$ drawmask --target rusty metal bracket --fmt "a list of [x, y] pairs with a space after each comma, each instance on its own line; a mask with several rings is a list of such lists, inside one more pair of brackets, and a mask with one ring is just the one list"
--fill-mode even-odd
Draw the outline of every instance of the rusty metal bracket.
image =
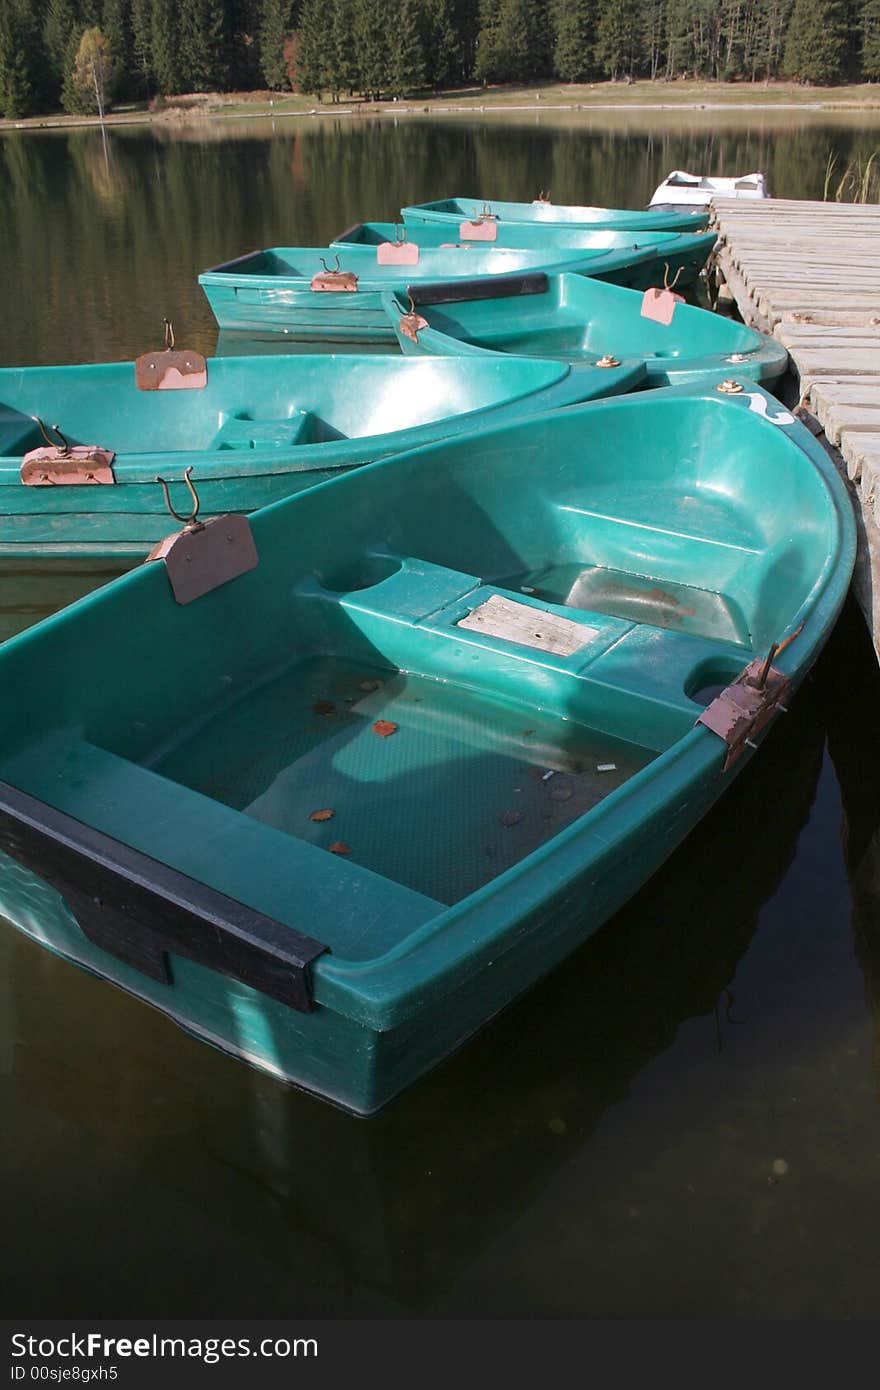
[[462, 221], [459, 227], [459, 235], [463, 241], [497, 241], [498, 226], [495, 214], [483, 212], [478, 219]]
[[164, 538], [148, 554], [146, 561], [163, 560], [176, 602], [185, 605], [256, 567], [259, 559], [248, 520], [242, 514], [228, 513], [201, 523], [197, 519], [200, 505], [198, 496], [191, 480], [192, 465], [185, 470], [184, 478], [193, 500], [193, 509], [187, 518], [172, 507], [166, 479], [158, 477], [169, 512], [178, 520], [185, 522], [183, 529]]
[[191, 350], [175, 349], [173, 326], [170, 320], [164, 318], [165, 342], [164, 350], [142, 354], [134, 360], [136, 387], [141, 390], [202, 389], [207, 386], [207, 362], [203, 354]]
[[319, 257], [323, 270], [312, 277], [310, 284], [310, 290], [317, 292], [356, 292], [358, 287], [358, 275], [354, 272], [341, 270], [338, 253], [335, 258], [336, 263], [333, 269], [328, 268], [323, 257]]
[[45, 440], [45, 445], [24, 453], [20, 470], [21, 483], [28, 486], [115, 484], [112, 468], [115, 453], [97, 445], [70, 445], [57, 424], [49, 427], [60, 442], [54, 443], [40, 417], [33, 416]]
[[401, 316], [399, 322], [400, 331], [414, 342], [416, 342], [418, 333], [421, 329], [428, 327], [428, 321], [417, 313], [413, 296], [410, 290], [406, 290], [409, 303], [409, 312]]
[[754, 739], [779, 711], [785, 712], [785, 702], [791, 687], [790, 678], [772, 664], [773, 658], [787, 642], [773, 647], [766, 658], [756, 658], [710, 703], [697, 720], [726, 743], [727, 751], [723, 767], [726, 772], [748, 748], [755, 748]]

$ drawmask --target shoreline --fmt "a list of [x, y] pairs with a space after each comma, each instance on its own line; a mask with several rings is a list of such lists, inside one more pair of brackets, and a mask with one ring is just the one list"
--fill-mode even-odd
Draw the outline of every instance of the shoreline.
[[[606, 83], [567, 87], [556, 85], [533, 88], [469, 88], [419, 99], [368, 101], [354, 99], [344, 103], [317, 103], [297, 94], [242, 93], [187, 95], [170, 99], [158, 110], [124, 108], [105, 117], [73, 115], [61, 112], [34, 116], [15, 121], [0, 120], [0, 133], [143, 125], [171, 127], [223, 120], [314, 118], [325, 116], [378, 117], [472, 115], [530, 111], [575, 112], [752, 112], [792, 111], [840, 113], [880, 113], [880, 84], [835, 88], [801, 88], [796, 84], [759, 85], [761, 96], [751, 94], [748, 83], [644, 83]], [[670, 87], [663, 99], [656, 99], [658, 85]], [[608, 100], [625, 92], [630, 94], [626, 99]]]

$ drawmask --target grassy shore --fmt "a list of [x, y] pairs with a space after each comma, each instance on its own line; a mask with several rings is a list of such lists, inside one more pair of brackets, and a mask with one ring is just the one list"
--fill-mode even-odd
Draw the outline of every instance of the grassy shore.
[[[164, 101], [116, 108], [106, 118], [106, 124], [173, 123], [222, 118], [300, 116], [324, 114], [368, 115], [451, 114], [461, 111], [534, 110], [537, 105], [556, 110], [655, 109], [732, 109], [750, 110], [795, 107], [833, 111], [880, 110], [880, 83], [818, 88], [789, 82], [757, 83], [731, 83], [678, 80], [674, 81], [602, 82], [591, 84], [553, 84], [536, 87], [495, 86], [486, 88], [476, 86], [373, 103], [356, 97], [337, 103], [318, 101], [314, 96], [265, 92], [195, 94], [169, 98]], [[0, 130], [98, 125], [98, 118], [57, 113], [14, 121], [0, 121]]]

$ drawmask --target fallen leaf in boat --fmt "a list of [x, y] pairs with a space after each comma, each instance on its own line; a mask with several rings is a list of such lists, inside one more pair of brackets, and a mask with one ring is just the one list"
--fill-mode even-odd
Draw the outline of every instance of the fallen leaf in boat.
[[527, 728], [522, 731], [522, 736], [529, 736], [535, 733], [535, 730], [532, 728]]
[[391, 721], [383, 720], [378, 720], [372, 724], [373, 731], [381, 737], [388, 737], [396, 732], [398, 728], [397, 724]]
[[524, 813], [519, 811], [509, 811], [502, 814], [499, 818], [501, 824], [506, 827], [511, 827], [521, 822], [524, 818]]
[[313, 712], [319, 715], [328, 715], [333, 713], [335, 708], [333, 702], [325, 699], [318, 699], [313, 704]]
[[360, 690], [368, 693], [376, 691], [382, 687], [382, 681], [371, 679], [360, 681], [359, 686]]
[[333, 809], [329, 808], [321, 808], [310, 813], [309, 820], [316, 822], [323, 822], [327, 821], [333, 817], [335, 813]]
[[352, 853], [350, 847], [347, 843], [341, 841], [337, 841], [330, 844], [329, 847], [330, 852], [345, 855]]
[[573, 792], [571, 786], [563, 783], [554, 786], [550, 791], [550, 796], [553, 801], [565, 801], [571, 798]]

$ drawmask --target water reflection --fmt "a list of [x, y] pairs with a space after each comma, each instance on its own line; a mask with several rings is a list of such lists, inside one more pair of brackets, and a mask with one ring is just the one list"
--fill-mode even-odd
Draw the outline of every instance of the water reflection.
[[272, 122], [245, 121], [61, 131], [0, 136], [0, 193], [5, 211], [0, 265], [7, 282], [27, 286], [30, 293], [10, 299], [0, 335], [0, 363], [59, 362], [132, 357], [152, 343], [165, 314], [192, 346], [211, 352], [216, 328], [196, 280], [199, 270], [254, 248], [274, 244], [322, 245], [354, 221], [391, 218], [402, 205], [454, 191], [524, 199], [549, 186], [556, 201], [641, 206], [671, 167], [727, 172], [764, 168], [778, 196], [820, 197], [830, 153], [842, 169], [850, 158], [867, 157], [877, 143], [870, 115], [834, 118], [809, 112], [694, 112], [541, 113], [541, 117], [460, 115], [443, 119], [416, 116], [395, 122], [367, 117], [302, 119]]
[[[866, 999], [874, 1021], [874, 1077], [878, 1099], [880, 1095], [880, 746], [872, 728], [874, 712], [880, 707], [880, 669], [864, 650], [868, 641], [860, 615], [850, 606], [836, 630], [818, 674], [817, 684], [829, 728], [828, 746], [844, 799], [843, 845], [852, 894], [852, 926], [855, 952], [864, 975]], [[845, 718], [847, 709], [860, 711], [855, 721]]]

